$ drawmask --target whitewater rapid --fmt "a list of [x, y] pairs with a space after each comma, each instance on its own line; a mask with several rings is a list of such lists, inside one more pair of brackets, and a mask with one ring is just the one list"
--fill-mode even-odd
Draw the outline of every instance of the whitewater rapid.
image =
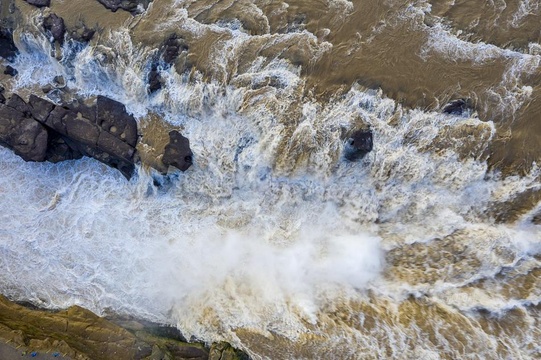
[[[181, 8], [170, 10], [171, 21], [152, 26], [171, 27], [199, 38], [212, 31], [225, 37], [209, 54], [209, 63], [217, 63], [212, 81], [196, 70], [179, 74], [172, 68], [160, 71], [166, 86], [150, 96], [146, 88], [149, 60], [155, 49], [132, 42], [132, 24], [103, 33], [100, 43], [88, 46], [66, 42], [60, 61], [47, 38], [37, 30], [15, 33], [21, 55], [13, 62], [20, 75], [10, 83], [12, 91], [23, 94], [37, 91], [61, 74], [71, 92], [82, 97], [105, 95], [122, 102], [142, 126], [156, 115], [165, 127], [178, 128], [190, 139], [195, 164], [186, 172], [163, 177], [142, 165], [129, 183], [118, 172], [88, 158], [58, 164], [26, 163], [8, 150], [0, 148], [0, 292], [15, 300], [25, 300], [48, 308], [64, 308], [76, 303], [100, 314], [121, 313], [178, 326], [183, 333], [209, 342], [227, 340], [256, 357], [272, 357], [243, 331], [270, 339], [274, 336], [301, 344], [318, 335], [329, 348], [347, 347], [334, 358], [357, 358], [365, 352], [382, 356], [436, 358], [440, 349], [426, 339], [423, 310], [439, 308], [452, 328], [465, 321], [472, 327], [470, 348], [485, 343], [478, 356], [495, 357], [499, 352], [495, 335], [474, 322], [480, 310], [503, 317], [508, 311], [538, 306], [541, 296], [536, 279], [528, 292], [511, 292], [515, 279], [532, 274], [540, 267], [541, 228], [531, 220], [539, 213], [539, 203], [512, 223], [496, 223], [492, 211], [495, 204], [505, 204], [523, 192], [541, 190], [540, 170], [535, 164], [526, 176], [504, 176], [488, 169], [486, 149], [497, 133], [493, 121], [481, 121], [475, 111], [456, 116], [431, 110], [407, 109], [378, 90], [370, 90], [356, 84], [325, 102], [307, 90], [301, 67], [282, 57], [254, 56], [248, 60], [240, 59], [251, 46], [289, 49], [292, 43], [303, 43], [306, 57], [316, 59], [333, 47], [306, 30], [285, 34], [250, 35], [237, 23], [201, 24]], [[510, 103], [502, 104], [509, 113], [523, 104], [533, 92], [526, 86], [515, 85], [520, 75], [538, 67], [540, 56], [503, 50], [491, 45], [465, 43], [438, 26], [430, 32], [423, 57], [439, 51], [486, 62], [498, 57], [512, 57], [501, 84]], [[368, 126], [374, 133], [374, 150], [359, 162], [350, 162], [342, 157], [346, 131]], [[443, 332], [437, 340], [458, 358], [464, 355]], [[285, 344], [278, 358], [309, 358], [315, 354], [295, 352]], [[509, 352], [520, 355], [527, 340], [511, 340]], [[435, 318], [428, 326], [436, 333], [445, 326]], [[536, 327], [538, 315], [528, 313], [531, 329]], [[372, 314], [378, 314], [372, 329], [368, 324]], [[408, 326], [404, 313], [415, 321], [416, 325]], [[154, 9], [152, 4], [146, 16], [152, 19]], [[418, 340], [412, 348], [409, 338]]]

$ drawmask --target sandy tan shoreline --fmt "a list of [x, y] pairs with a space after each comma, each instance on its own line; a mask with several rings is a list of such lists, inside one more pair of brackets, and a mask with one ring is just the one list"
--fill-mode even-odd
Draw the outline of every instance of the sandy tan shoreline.
[[32, 358], [43, 360], [47, 360], [62, 359], [66, 360], [71, 358], [64, 356], [58, 352], [54, 351], [34, 351], [29, 348], [20, 346], [16, 346], [11, 342], [4, 341], [3, 339], [0, 339], [0, 359], [5, 360], [17, 359]]

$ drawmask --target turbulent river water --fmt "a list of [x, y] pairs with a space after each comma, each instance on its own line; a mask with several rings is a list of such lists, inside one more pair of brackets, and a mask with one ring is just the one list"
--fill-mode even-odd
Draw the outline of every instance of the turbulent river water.
[[[12, 64], [20, 75], [1, 79], [7, 90], [28, 96], [63, 75], [71, 92], [78, 96], [105, 95], [124, 103], [137, 119], [143, 135], [139, 148], [142, 159], [151, 158], [169, 129], [178, 129], [190, 139], [195, 163], [188, 171], [164, 179], [144, 165], [129, 183], [119, 173], [89, 158], [61, 163], [26, 163], [6, 149], [0, 148], [0, 292], [12, 298], [56, 309], [78, 304], [96, 312], [128, 314], [177, 326], [185, 334], [208, 342], [226, 340], [258, 359], [532, 359], [541, 357], [541, 171], [535, 163], [541, 158], [541, 7], [539, 1], [517, 0], [498, 1], [296, 0], [154, 0], [140, 15], [110, 11], [94, 0], [52, 0], [51, 8], [37, 9], [20, 0], [2, 0], [2, 17], [15, 23], [14, 39], [21, 52]], [[89, 45], [66, 41], [62, 47], [52, 45], [40, 22], [49, 11], [63, 17], [68, 28], [82, 22], [98, 30]], [[159, 46], [173, 33], [187, 44], [172, 68], [159, 67], [165, 86], [149, 96], [147, 77]], [[346, 161], [342, 154], [348, 130], [371, 127], [375, 149], [359, 162]], [[472, 109], [457, 116], [441, 112], [445, 103], [458, 98], [471, 98]]]

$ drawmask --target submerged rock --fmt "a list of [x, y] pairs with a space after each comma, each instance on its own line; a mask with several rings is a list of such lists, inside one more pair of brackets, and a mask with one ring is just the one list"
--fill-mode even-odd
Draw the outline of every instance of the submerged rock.
[[73, 40], [83, 43], [87, 43], [92, 39], [95, 34], [96, 30], [92, 28], [87, 27], [84, 23], [80, 22], [78, 24], [73, 27], [70, 31], [70, 35]]
[[350, 161], [354, 161], [360, 159], [373, 149], [373, 135], [371, 130], [357, 130], [348, 138], [345, 146], [344, 153], [344, 157]]
[[163, 164], [167, 166], [172, 166], [182, 171], [186, 171], [193, 163], [193, 154], [190, 148], [189, 144], [189, 140], [177, 131], [174, 130], [169, 133], [170, 141], [168, 145], [166, 145], [164, 154], [162, 160]]

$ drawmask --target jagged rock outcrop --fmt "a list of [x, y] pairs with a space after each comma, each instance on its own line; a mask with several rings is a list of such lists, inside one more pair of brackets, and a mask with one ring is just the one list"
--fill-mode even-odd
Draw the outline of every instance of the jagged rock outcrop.
[[373, 135], [371, 130], [361, 130], [354, 131], [351, 135], [347, 140], [344, 150], [344, 157], [350, 161], [354, 161], [362, 158], [373, 149]]
[[120, 9], [127, 11], [135, 15], [142, 12], [142, 9], [146, 9], [152, 0], [98, 0], [101, 4], [111, 11], [115, 12]]
[[193, 154], [190, 148], [189, 144], [189, 140], [177, 131], [175, 129], [169, 133], [170, 141], [168, 145], [166, 145], [164, 154], [162, 158], [162, 161], [165, 166], [172, 166], [177, 168], [182, 171], [186, 171], [193, 163]]
[[28, 4], [33, 5], [37, 7], [49, 7], [50, 5], [50, 0], [25, 0]]
[[0, 27], [0, 57], [12, 62], [19, 52], [14, 42], [12, 33], [9, 29]]

